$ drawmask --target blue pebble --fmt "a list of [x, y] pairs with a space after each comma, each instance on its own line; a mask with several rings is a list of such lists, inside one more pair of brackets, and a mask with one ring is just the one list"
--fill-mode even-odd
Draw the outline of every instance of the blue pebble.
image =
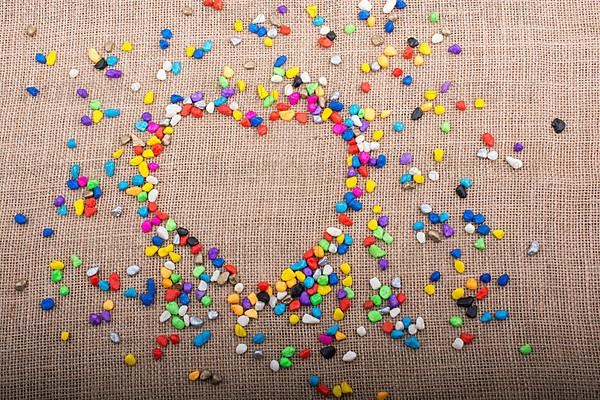
[[101, 188], [99, 186], [92, 189], [93, 198], [94, 197], [96, 199], [100, 198], [102, 194]]
[[489, 283], [491, 280], [491, 275], [488, 273], [482, 273], [484, 274], [480, 275], [480, 281], [484, 283]]
[[114, 118], [119, 116], [120, 114], [120, 110], [118, 109], [107, 109], [105, 110], [104, 111], [104, 116], [108, 118]]
[[509, 275], [505, 273], [506, 274], [503, 274], [497, 278], [497, 284], [502, 287], [506, 286], [509, 282]]
[[67, 186], [70, 190], [75, 190], [79, 189], [79, 185], [76, 179], [71, 179], [66, 182]]
[[125, 180], [121, 180], [117, 186], [120, 191], [124, 191], [125, 190], [129, 187], [129, 183]]
[[438, 282], [441, 277], [441, 273], [438, 271], [434, 271], [430, 276], [430, 281], [433, 282]]
[[408, 86], [409, 86], [413, 83], [413, 79], [411, 75], [406, 75], [402, 80], [403, 85]]
[[[331, 285], [335, 285], [339, 282], [339, 278], [337, 274], [334, 272], [329, 275], [329, 284]], [[339, 251], [339, 248], [338, 249]]]
[[360, 211], [362, 208], [362, 203], [359, 201], [355, 199], [349, 203], [350, 208], [355, 211]]
[[477, 227], [477, 232], [481, 235], [486, 236], [490, 233], [491, 229], [488, 225], [482, 224]]
[[447, 212], [443, 212], [439, 214], [440, 222], [442, 222], [443, 223], [448, 221], [450, 217], [450, 216]]
[[183, 305], [187, 305], [190, 303], [190, 299], [187, 293], [184, 292], [180, 294], [179, 298], [179, 302]]
[[404, 0], [397, 0], [395, 6], [395, 8], [402, 10], [402, 9], [406, 8], [407, 5]]
[[253, 127], [257, 127], [262, 124], [263, 120], [263, 118], [258, 116], [255, 116], [250, 120], [251, 124]]
[[148, 278], [146, 283], [147, 291], [147, 292], [153, 296], [155, 295], [156, 291], [156, 286], [155, 282], [153, 278]]
[[[351, 104], [349, 108], [349, 114], [352, 115], [358, 115], [358, 114], [360, 111], [360, 106], [356, 104]], [[352, 124], [353, 126], [353, 121]]]
[[450, 253], [451, 256], [455, 259], [460, 259], [462, 254], [461, 250], [457, 248], [454, 248]]
[[106, 58], [107, 65], [109, 66], [113, 66], [117, 64], [119, 60], [116, 56], [112, 55]]
[[193, 58], [198, 59], [202, 59], [204, 56], [205, 52], [201, 49], [196, 49], [193, 53]]
[[262, 27], [259, 27], [257, 34], [260, 37], [262, 37], [266, 36], [267, 32], [267, 29], [265, 27], [261, 26]]
[[420, 231], [424, 229], [425, 225], [422, 221], [418, 221], [413, 224], [413, 230], [418, 231]]
[[393, 22], [394, 21], [388, 20], [384, 26], [384, 29], [386, 33], [391, 33], [393, 32], [395, 27]]
[[171, 30], [167, 28], [165, 28], [161, 30], [161, 36], [165, 39], [171, 39], [173, 36], [173, 34]]
[[27, 87], [26, 90], [30, 95], [34, 97], [38, 95], [39, 93], [39, 89], [35, 87], [31, 86], [32, 87]]
[[48, 311], [54, 308], [55, 303], [54, 299], [50, 298], [46, 298], [42, 300], [40, 304], [41, 309], [45, 311]]
[[52, 228], [46, 227], [48, 228], [44, 228], [42, 232], [42, 236], [45, 238], [52, 236], [54, 234], [54, 230]]
[[334, 336], [339, 330], [339, 326], [338, 324], [334, 324], [326, 331], [326, 335], [330, 336]]
[[346, 192], [344, 195], [344, 200], [348, 203], [355, 199], [357, 197], [351, 192]]
[[428, 214], [428, 217], [431, 223], [436, 224], [440, 222], [440, 218], [438, 214], [436, 213], [432, 212]]
[[288, 58], [284, 55], [281, 55], [275, 60], [274, 65], [275, 68], [281, 67], [286, 63], [287, 59]]
[[357, 18], [360, 20], [366, 20], [369, 18], [370, 14], [370, 12], [366, 10], [362, 10], [358, 12]]
[[344, 106], [343, 105], [343, 104], [337, 101], [331, 101], [329, 104], [329, 108], [330, 108], [334, 111], [338, 112], [342, 110]]
[[182, 65], [180, 61], [176, 61], [172, 63], [172, 70], [171, 72], [176, 76], [180, 74], [181, 73]]
[[387, 163], [387, 157], [383, 154], [379, 154], [376, 160], [376, 168], [383, 168]]
[[[337, 253], [341, 255], [345, 254], [348, 252], [349, 248], [346, 244], [340, 244], [338, 247]], [[331, 282], [331, 278], [330, 281], [330, 283], [333, 284], [335, 284]], [[337, 284], [337, 281], [336, 282]]]
[[420, 343], [416, 336], [412, 336], [404, 340], [405, 345], [415, 350], [420, 348]]
[[349, 141], [351, 140], [355, 137], [354, 132], [352, 129], [347, 129], [342, 133], [342, 137], [345, 141]]
[[248, 27], [249, 32], [253, 33], [257, 33], [259, 28], [260, 27], [256, 24], [254, 23], [250, 23]]
[[466, 222], [472, 222], [474, 217], [474, 214], [472, 210], [467, 209], [467, 210], [464, 211], [463, 216], [463, 220]]
[[352, 161], [352, 166], [356, 168], [360, 167], [361, 165], [361, 164], [360, 160], [358, 156], [353, 156]]
[[210, 284], [210, 282], [211, 276], [205, 273], [206, 274], [201, 274], [200, 279], [205, 282]]
[[115, 170], [115, 162], [112, 160], [107, 160], [104, 165], [104, 168], [106, 173], [108, 177], [110, 177], [114, 176]]
[[476, 224], [481, 224], [485, 222], [485, 216], [482, 214], [478, 213], [473, 216], [473, 222]]
[[28, 221], [28, 219], [24, 214], [20, 213], [19, 213], [14, 216], [14, 220], [17, 224], [22, 225], [27, 223]]
[[98, 284], [99, 289], [103, 291], [108, 291], [110, 288], [109, 282], [104, 280], [100, 280]]
[[403, 331], [394, 329], [390, 334], [391, 338], [395, 340], [398, 339], [399, 339], [405, 336], [405, 334]]
[[147, 217], [149, 214], [149, 209], [146, 207], [139, 207], [137, 211], [138, 215], [143, 218]]
[[215, 268], [220, 268], [225, 264], [225, 260], [222, 258], [217, 258], [211, 262]]
[[144, 293], [139, 296], [140, 300], [143, 304], [143, 305], [147, 307], [151, 306], [154, 302], [154, 295], [152, 295], [148, 293]]
[[57, 208], [57, 212], [58, 214], [63, 216], [67, 215], [68, 211], [66, 205], [67, 204], [63, 204], [63, 205]]
[[325, 19], [321, 16], [316, 16], [313, 20], [313, 25], [319, 27], [317, 26], [321, 26], [325, 23]]
[[485, 323], [487, 323], [491, 321], [492, 320], [492, 316], [491, 313], [487, 312], [483, 312], [481, 317], [480, 320], [480, 322]]
[[308, 381], [310, 386], [315, 387], [319, 385], [319, 379], [318, 375], [310, 375]]
[[164, 240], [158, 236], [154, 236], [152, 239], [152, 241], [153, 245], [158, 246], [162, 246], [162, 245], [164, 242]]
[[405, 127], [405, 126], [402, 122], [398, 121], [393, 124], [393, 130], [397, 132], [401, 132], [404, 131]]
[[407, 316], [405, 316], [402, 318], [402, 322], [406, 330], [408, 327], [412, 322], [411, 318]]
[[460, 184], [466, 188], [470, 188], [473, 184], [471, 180], [468, 178], [464, 177], [460, 179]]
[[273, 308], [275, 315], [282, 315], [286, 310], [286, 305], [282, 303], [279, 303]]
[[138, 294], [137, 295], [137, 291], [134, 288], [130, 287], [131, 288], [127, 288], [124, 292], [124, 296], [130, 298], [136, 298]]
[[145, 179], [143, 176], [139, 175], [134, 175], [132, 178], [132, 185], [136, 186], [140, 186], [144, 184], [145, 180]]
[[343, 202], [338, 202], [335, 207], [336, 212], [339, 213], [343, 213], [348, 209], [348, 205], [347, 203], [342, 201]]
[[76, 140], [73, 138], [69, 138], [67, 142], [67, 146], [69, 149], [73, 149], [77, 147]]
[[495, 312], [494, 317], [495, 319], [500, 320], [506, 320], [508, 317], [508, 311], [504, 310], [499, 310]]
[[196, 347], [200, 347], [206, 344], [211, 338], [211, 333], [209, 330], [205, 330], [199, 334], [193, 339], [193, 343]]
[[172, 94], [170, 98], [171, 103], [175, 104], [176, 103], [182, 102], [184, 99], [184, 97], [180, 95], [176, 94]]
[[46, 56], [44, 54], [40, 53], [36, 53], [35, 56], [35, 61], [39, 63], [44, 64], [46, 63]]
[[252, 340], [254, 344], [263, 344], [265, 340], [265, 334], [263, 333], [258, 333], [253, 336]]
[[313, 307], [311, 311], [312, 315], [316, 318], [321, 318], [322, 316], [322, 311], [321, 309], [317, 307]]

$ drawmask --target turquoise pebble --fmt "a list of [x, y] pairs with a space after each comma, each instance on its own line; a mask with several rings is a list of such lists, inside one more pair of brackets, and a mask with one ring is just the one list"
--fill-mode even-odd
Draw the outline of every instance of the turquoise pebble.
[[69, 149], [73, 149], [76, 148], [76, 140], [73, 138], [69, 138], [67, 142], [67, 146]]
[[114, 175], [115, 171], [115, 162], [112, 160], [107, 160], [105, 163], [104, 168], [106, 173], [108, 177], [112, 177]]
[[393, 130], [397, 132], [401, 132], [404, 131], [405, 127], [405, 126], [402, 122], [398, 121], [393, 124]]
[[139, 120], [134, 125], [137, 130], [141, 132], [145, 132], [148, 126], [148, 122], [147, 122], [143, 120]]
[[73, 179], [77, 179], [79, 176], [81, 168], [78, 164], [73, 164], [71, 168], [71, 178]]
[[487, 323], [491, 321], [492, 320], [492, 316], [491, 313], [487, 312], [484, 312], [481, 317], [480, 320], [480, 322], [485, 323]]
[[119, 116], [120, 114], [120, 110], [118, 109], [105, 109], [104, 112], [105, 117], [110, 118], [114, 118]]
[[420, 231], [424, 229], [425, 225], [422, 221], [418, 221], [413, 224], [413, 230], [418, 231]]
[[399, 339], [405, 336], [405, 334], [403, 331], [397, 330], [393, 330], [390, 335], [392, 339]]
[[313, 316], [316, 318], [321, 318], [322, 316], [322, 311], [321, 309], [317, 307], [313, 307], [311, 311]]
[[313, 25], [316, 26], [321, 26], [325, 23], [325, 19], [321, 16], [316, 16], [313, 20]]
[[203, 51], [205, 52], [209, 52], [211, 51], [213, 46], [213, 42], [211, 40], [207, 40], [204, 44], [202, 48]]
[[126, 289], [124, 293], [124, 296], [130, 298], [136, 298], [138, 294], [137, 295], [137, 291], [133, 288], [129, 287], [131, 288]]
[[504, 310], [497, 310], [494, 315], [495, 319], [500, 320], [506, 320], [508, 317], [508, 311]]
[[280, 303], [276, 305], [273, 310], [276, 315], [281, 315], [285, 312], [286, 308], [286, 305], [282, 303]]
[[264, 343], [265, 339], [265, 337], [264, 333], [258, 333], [254, 335], [252, 340], [254, 344], [260, 344]]
[[58, 214], [63, 216], [67, 215], [68, 211], [66, 205], [66, 204], [63, 205], [57, 208], [57, 212]]
[[98, 284], [99, 289], [103, 291], [108, 291], [110, 287], [109, 282], [104, 280], [100, 280]]
[[193, 339], [193, 343], [196, 347], [200, 347], [204, 345], [209, 341], [211, 337], [211, 333], [209, 330], [205, 330], [199, 334]]
[[118, 188], [121, 192], [122, 191], [126, 190], [129, 186], [129, 183], [126, 181], [124, 180], [120, 182], [119, 181]]
[[339, 330], [339, 326], [340, 325], [336, 324], [332, 326], [326, 331], [326, 335], [330, 336], [334, 336]]
[[314, 387], [318, 386], [320, 380], [318, 375], [311, 375], [308, 380], [310, 385], [310, 386]]
[[460, 179], [460, 184], [466, 188], [468, 188], [467, 189], [471, 187], [473, 183], [472, 182], [469, 178], [464, 177]]
[[111, 55], [106, 58], [107, 65], [109, 66], [113, 66], [117, 64], [119, 60], [116, 56]]
[[405, 345], [413, 349], [419, 349], [420, 347], [420, 343], [416, 336], [411, 336], [404, 340]]
[[178, 75], [181, 73], [182, 65], [180, 61], [176, 61], [172, 63], [172, 73], [177, 76]]

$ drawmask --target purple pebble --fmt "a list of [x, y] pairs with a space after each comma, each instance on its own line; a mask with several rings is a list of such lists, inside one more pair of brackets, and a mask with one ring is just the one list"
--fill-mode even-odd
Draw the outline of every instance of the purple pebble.
[[122, 72], [119, 70], [114, 69], [110, 69], [106, 71], [105, 74], [108, 78], [119, 78], [122, 76]]
[[446, 93], [449, 90], [451, 83], [450, 81], [447, 81], [442, 84], [440, 92], [442, 93]]
[[306, 306], [311, 305], [310, 301], [310, 297], [306, 291], [304, 291], [300, 294], [299, 298], [300, 304], [304, 306]]
[[456, 44], [452, 44], [448, 49], [449, 52], [456, 55], [460, 54], [462, 51], [462, 49], [460, 45]]
[[346, 297], [347, 296], [347, 292], [343, 289], [339, 289], [337, 294], [337, 298], [341, 300], [342, 299]]
[[443, 233], [446, 238], [450, 237], [454, 234], [454, 230], [453, 229], [449, 224], [443, 223], [442, 226]]
[[57, 196], [54, 202], [54, 205], [57, 207], [59, 207], [65, 204], [65, 199], [62, 195], [58, 195], [60, 196]]
[[523, 144], [519, 143], [515, 143], [514, 147], [514, 151], [517, 152], [519, 152], [523, 150], [524, 148]]
[[396, 296], [393, 293], [388, 300], [388, 305], [392, 308], [398, 307], [400, 305], [398, 300]]
[[311, 268], [309, 267], [305, 267], [302, 271], [305, 275], [306, 276], [312, 276], [313, 274], [313, 272]]
[[219, 249], [215, 247], [213, 247], [208, 250], [207, 255], [208, 257], [211, 261], [216, 259], [218, 255], [219, 251]]
[[144, 112], [141, 117], [142, 119], [143, 120], [147, 122], [151, 121], [152, 117], [152, 114], [148, 112]]
[[200, 290], [196, 290], [195, 292], [195, 296], [198, 301], [201, 301], [204, 296], [206, 293], [206, 291]]
[[92, 120], [89, 116], [85, 115], [83, 116], [82, 116], [80, 120], [83, 125], [88, 126], [92, 125]]
[[389, 221], [388, 222], [388, 217], [384, 215], [383, 215], [378, 218], [378, 225], [384, 228], [385, 227], [387, 226]]
[[111, 322], [112, 319], [109, 311], [105, 310], [101, 312], [101, 316], [103, 320], [107, 322]]
[[248, 310], [248, 309], [252, 308], [252, 305], [248, 297], [244, 297], [241, 304], [244, 310]]
[[277, 9], [278, 13], [283, 14], [287, 13], [288, 10], [286, 5], [280, 5]]
[[378, 263], [382, 271], [384, 271], [388, 268], [389, 264], [389, 261], [387, 260], [388, 259], [383, 258], [379, 259]]
[[188, 293], [190, 293], [191, 292], [193, 288], [193, 284], [190, 282], [184, 282], [183, 285], [183, 292]]
[[412, 154], [409, 152], [401, 154], [400, 163], [402, 165], [407, 165], [411, 163], [412, 161]]
[[350, 167], [348, 168], [347, 177], [353, 177], [357, 176], [357, 173], [354, 167]]
[[193, 94], [190, 97], [193, 103], [203, 100], [204, 96], [205, 95], [201, 92], [196, 92]]
[[86, 89], [82, 88], [78, 88], [76, 91], [77, 95], [78, 95], [82, 98], [84, 98], [84, 99], [88, 97], [88, 93]]
[[99, 325], [102, 321], [101, 322], [101, 317], [97, 314], [93, 313], [89, 315], [89, 323], [95, 326]]
[[223, 88], [221, 91], [221, 95], [226, 98], [232, 97], [235, 93], [234, 89], [232, 88]]

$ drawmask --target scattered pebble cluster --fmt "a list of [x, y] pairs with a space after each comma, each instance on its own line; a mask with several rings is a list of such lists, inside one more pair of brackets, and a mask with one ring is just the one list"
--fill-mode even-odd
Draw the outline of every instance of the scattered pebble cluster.
[[[343, 322], [354, 298], [366, 294], [353, 291], [352, 267], [343, 258], [352, 248], [353, 215], [364, 209], [367, 196], [378, 188], [370, 173], [388, 165], [388, 157], [381, 150], [385, 130], [371, 130], [372, 121], [388, 119], [395, 110], [377, 110], [360, 104], [343, 102], [341, 93], [330, 90], [325, 76], [314, 80], [309, 73], [289, 64], [285, 53], [273, 61], [272, 76], [259, 83], [235, 79], [235, 68], [226, 65], [216, 79], [218, 95], [213, 99], [202, 91], [171, 95], [161, 116], [145, 111], [118, 140], [119, 148], [103, 163], [107, 179], [88, 179], [78, 163], [72, 165], [66, 187], [79, 196], [57, 195], [53, 204], [59, 215], [96, 216], [102, 194], [100, 182], [109, 182], [117, 169], [127, 166], [132, 170], [131, 178], [108, 186], [124, 193], [137, 207], [141, 232], [149, 236], [149, 244], [142, 250], [147, 257], [161, 259], [160, 271], [146, 271], [138, 265], [127, 266], [124, 274], [89, 264], [85, 275], [91, 286], [113, 297], [99, 303], [98, 311], [88, 315], [89, 324], [96, 327], [110, 323], [120, 295], [127, 301], [139, 301], [144, 308], [163, 308], [157, 320], [168, 332], [157, 337], [147, 359], [161, 360], [167, 350], [186, 342], [194, 348], [208, 346], [212, 338], [211, 323], [222, 315], [213, 305], [210, 287], [227, 285], [232, 289], [226, 300], [236, 320], [231, 332], [240, 340], [233, 352], [241, 357], [249, 353], [258, 363], [265, 355], [261, 346], [268, 338], [268, 332], [250, 333], [261, 312], [270, 311], [292, 327], [298, 323], [320, 325], [330, 317], [334, 324], [317, 334], [313, 343], [322, 359], [338, 358], [349, 363], [360, 357], [360, 344], [340, 355], [336, 345], [350, 338], [354, 344], [367, 334], [367, 326], [353, 327]], [[212, 115], [232, 119], [263, 137], [272, 123], [330, 124], [332, 133], [345, 142], [347, 154], [346, 191], [334, 207], [340, 225], [325, 227], [321, 238], [291, 265], [283, 269], [275, 282], [260, 281], [252, 291], [241, 282], [237, 267], [227, 261], [218, 247], [205, 247], [193, 233], [173, 219], [159, 203], [159, 156], [167, 151], [175, 136], [175, 128], [183, 119], [202, 120]], [[443, 42], [450, 42], [446, 50], [456, 57], [464, 51], [458, 43], [450, 43], [451, 31], [436, 26], [443, 20], [438, 12], [430, 12], [425, 19], [432, 26], [430, 38], [398, 38], [394, 33], [399, 13], [409, 12], [410, 4], [401, 0], [387, 0], [375, 7], [371, 0], [359, 0], [355, 24], [349, 21], [339, 30], [349, 36], [360, 28], [374, 31], [369, 43], [376, 48], [390, 41], [398, 44], [385, 46], [377, 59], [355, 66], [368, 79], [374, 79], [372, 73], [388, 71], [408, 88], [414, 81], [410, 72], [423, 67]], [[502, 309], [480, 312], [490, 291], [507, 287], [511, 278], [506, 273], [495, 277], [468, 265], [468, 252], [455, 247], [450, 253], [452, 268], [431, 273], [423, 290], [429, 297], [443, 290], [456, 305], [457, 315], [449, 316], [449, 324], [457, 329], [455, 339], [449, 338], [448, 346], [460, 350], [474, 342], [475, 335], [466, 331], [462, 315], [484, 324], [508, 319], [510, 311]], [[421, 338], [426, 337], [424, 318], [407, 316], [403, 306], [410, 298], [402, 290], [402, 279], [396, 275], [388, 281], [374, 277], [368, 282], [374, 294], [362, 302], [368, 321], [391, 338], [416, 351], [424, 345]], [[423, 202], [418, 207], [422, 218], [410, 226], [419, 244], [444, 242], [459, 234], [474, 236], [473, 251], [485, 251], [489, 234], [499, 241], [506, 235], [502, 228], [491, 229], [484, 214], [467, 209], [462, 213], [463, 230], [448, 212], [434, 212], [434, 205]], [[414, 108], [406, 120], [388, 123], [389, 131], [399, 133], [429, 114], [444, 118], [438, 125], [442, 133], [450, 134], [452, 112], [477, 112], [487, 107], [484, 98], [456, 101], [452, 111], [442, 96], [452, 90], [452, 83], [446, 80], [436, 89], [424, 91], [424, 102]], [[246, 23], [241, 19], [234, 21], [230, 43], [234, 48], [247, 38], [260, 38], [265, 47], [272, 47], [276, 39], [292, 35], [290, 27], [282, 22], [291, 11], [284, 3], [266, 15], [260, 14]], [[385, 258], [395, 239], [389, 231], [391, 222], [381, 205], [374, 205], [363, 244], [381, 271], [399, 270]], [[440, 181], [446, 150], [437, 146], [431, 150], [432, 161], [420, 161], [425, 168], [415, 166], [410, 150], [398, 155], [401, 171], [398, 187], [410, 191], [426, 183]], [[119, 56], [135, 56], [135, 46], [127, 40], [119, 46], [107, 40], [100, 51], [90, 46], [87, 55], [93, 67], [109, 79], [128, 80], [132, 92], [141, 91], [142, 85], [118, 68]], [[90, 114], [80, 117], [81, 125], [98, 130], [104, 118], [120, 118], [120, 109], [105, 107], [99, 99], [90, 99], [88, 90], [80, 86], [75, 93], [89, 105]], [[326, 52], [340, 39], [314, 4], [304, 9], [318, 33], [316, 42]], [[309, 360], [313, 349], [286, 346], [266, 364], [274, 372], [291, 368], [296, 360]], [[307, 383], [323, 396], [341, 397], [354, 392], [345, 379], [331, 386], [322, 383], [318, 375], [310, 375]], [[480, 136], [483, 146], [476, 151], [476, 158], [494, 161], [499, 157], [494, 136], [487, 131]], [[165, 60], [155, 75], [158, 81], [175, 78], [183, 72], [183, 62]], [[200, 45], [189, 45], [180, 51], [187, 59], [201, 59], [213, 51], [214, 43], [208, 39]], [[59, 307], [71, 290], [62, 284], [55, 295], [42, 299], [39, 307], [45, 312]], [[264, 110], [242, 109], [235, 96], [253, 88]], [[206, 369], [189, 371], [188, 378], [217, 384], [223, 381], [219, 373]], [[51, 67], [62, 67], [54, 50], [36, 53], [33, 61]], [[469, 177], [451, 178], [456, 182], [455, 195], [464, 200], [475, 183]], [[51, 282], [60, 285], [67, 265], [58, 258], [50, 262]], [[462, 286], [453, 289], [442, 286], [445, 274], [469, 274]], [[525, 166], [514, 154], [525, 151], [522, 143], [513, 144], [514, 153], [504, 158], [515, 171]], [[168, 49], [175, 33], [167, 26], [161, 30], [157, 49]], [[148, 86], [141, 102], [144, 107], [163, 100]], [[126, 279], [141, 273], [147, 278], [145, 288], [129, 287]], [[337, 302], [332, 312], [322, 309], [324, 298], [332, 293]], [[227, 6], [222, 0], [204, 0], [203, 5], [218, 11]], [[126, 347], [126, 339], [112, 330], [108, 336], [114, 344]], [[192, 267], [182, 267], [182, 251], [188, 250], [194, 258]], [[133, 368], [139, 362], [134, 353], [126, 353], [122, 361]], [[71, 274], [87, 262], [70, 255]], [[557, 118], [550, 124], [556, 133], [564, 132], [565, 122]], [[532, 240], [526, 255], [537, 255], [541, 245]], [[109, 206], [111, 217], [122, 216], [124, 206]], [[26, 290], [29, 281], [25, 277], [14, 284], [17, 291]], [[517, 349], [522, 355], [532, 354], [532, 346], [526, 342]], [[27, 216], [21, 212], [13, 217], [16, 224], [27, 225]], [[371, 92], [371, 84], [366, 79], [358, 88], [362, 94]], [[45, 239], [60, 233], [47, 226], [41, 234]], [[329, 61], [336, 66], [343, 62], [341, 54], [332, 54]], [[36, 86], [25, 88], [31, 96], [43, 95]], [[74, 340], [68, 331], [60, 331], [60, 341]], [[187, 6], [181, 12], [186, 18], [194, 14], [194, 8]], [[257, 61], [247, 60], [242, 68], [254, 70]], [[76, 80], [80, 70], [70, 67], [67, 75]], [[31, 25], [26, 28], [27, 36], [36, 36], [37, 29]], [[391, 394], [381, 390], [375, 398], [386, 399]], [[73, 150], [78, 145], [70, 138], [66, 147]], [[283, 87], [267, 90], [275, 84]]]

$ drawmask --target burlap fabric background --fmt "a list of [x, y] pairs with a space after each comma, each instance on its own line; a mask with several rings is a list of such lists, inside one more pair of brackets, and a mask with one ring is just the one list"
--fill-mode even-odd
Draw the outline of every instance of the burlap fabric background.
[[[362, 23], [351, 38], [342, 33], [343, 24], [355, 21], [356, 1], [316, 1], [322, 14], [340, 37], [328, 52], [316, 47], [317, 32], [304, 11], [307, 1], [287, 0], [291, 12], [282, 20], [291, 26], [294, 36], [277, 38], [272, 49], [265, 49], [254, 35], [243, 34], [244, 42], [235, 50], [228, 41], [233, 21], [273, 12], [279, 1], [229, 1], [220, 14], [193, 1], [194, 15], [186, 18], [179, 12], [185, 1], [70, 2], [66, 1], [3, 2], [0, 75], [1, 81], [0, 255], [2, 373], [0, 391], [1, 398], [318, 398], [306, 382], [308, 374], [317, 373], [328, 386], [348, 379], [359, 398], [372, 398], [377, 390], [390, 390], [395, 398], [598, 398], [600, 363], [598, 212], [600, 60], [600, 4], [595, 0], [555, 0], [412, 1], [386, 42], [400, 48], [408, 35], [425, 38], [445, 26], [453, 32], [451, 40], [464, 45], [462, 56], [450, 56], [440, 44], [422, 69], [412, 71], [416, 84], [407, 89], [387, 73], [363, 77], [358, 71], [361, 62], [370, 61], [382, 50], [369, 45], [370, 32]], [[239, 98], [243, 108], [256, 103], [254, 85], [268, 82], [272, 61], [280, 54], [288, 54], [288, 63], [329, 79], [331, 89], [340, 91], [345, 102], [395, 110], [392, 119], [374, 124], [388, 132], [382, 143], [391, 165], [374, 174], [379, 187], [364, 205], [382, 204], [397, 241], [389, 248], [391, 268], [383, 274], [359, 244], [349, 253], [358, 299], [341, 326], [351, 339], [338, 345], [339, 357], [327, 361], [317, 355], [275, 375], [267, 366], [285, 344], [317, 349], [318, 327], [293, 327], [264, 313], [249, 333], [266, 332], [265, 359], [235, 355], [234, 318], [226, 309], [225, 288], [213, 289], [215, 307], [223, 313], [211, 326], [214, 340], [202, 350], [191, 347], [192, 332], [183, 332], [181, 345], [167, 348], [160, 363], [150, 359], [155, 336], [172, 331], [157, 323], [161, 302], [150, 309], [118, 296], [112, 324], [90, 327], [86, 315], [99, 311], [106, 297], [85, 282], [85, 268], [97, 264], [107, 273], [138, 262], [143, 272], [135, 278], [123, 278], [123, 285], [141, 288], [147, 275], [158, 275], [159, 261], [142, 255], [149, 236], [141, 234], [133, 200], [116, 191], [116, 182], [133, 174], [125, 159], [118, 162], [117, 179], [106, 179], [101, 166], [116, 148], [120, 133], [132, 131], [133, 122], [145, 109], [160, 115], [170, 93], [216, 92], [216, 78], [224, 65], [231, 65], [252, 89]], [[198, 235], [203, 244], [220, 246], [225, 257], [239, 267], [244, 282], [251, 286], [260, 279], [275, 280], [279, 273], [319, 239], [322, 230], [337, 218], [332, 207], [344, 191], [345, 145], [325, 127], [277, 123], [264, 138], [214, 114], [200, 121], [186, 120], [179, 127], [171, 147], [159, 160], [160, 197], [163, 208]], [[459, 332], [448, 325], [448, 317], [457, 311], [447, 294], [464, 279], [453, 273], [447, 251], [455, 246], [464, 248], [468, 274], [509, 272], [512, 284], [494, 292], [486, 302], [490, 311], [503, 306], [512, 313], [508, 321], [487, 326], [469, 322], [465, 328], [479, 336], [475, 343], [459, 353], [449, 346]], [[426, 318], [427, 328], [420, 336], [424, 348], [414, 352], [374, 329], [362, 340], [355, 335], [356, 326], [369, 323], [359, 305], [370, 293], [367, 280], [375, 274], [384, 280], [399, 274], [409, 299], [403, 312]], [[441, 244], [417, 245], [409, 229], [423, 200], [454, 215], [455, 227], [465, 206], [486, 213], [492, 226], [503, 227], [508, 232], [504, 241], [490, 241], [486, 253], [474, 252], [464, 233]], [[446, 79], [455, 83], [441, 101], [450, 107], [459, 98], [471, 102], [480, 95], [489, 102], [485, 111], [447, 114], [454, 131], [444, 136], [436, 126], [441, 119], [428, 115], [401, 134], [390, 132], [392, 120], [405, 120], [426, 89], [438, 87]], [[57, 216], [51, 204], [57, 194], [68, 192], [64, 185], [72, 162], [80, 162], [83, 174], [102, 177], [104, 192], [98, 215], [91, 219]], [[447, 149], [440, 180], [408, 193], [400, 190], [398, 157], [404, 151], [413, 151], [416, 166], [429, 171], [433, 146]], [[109, 81], [94, 71], [86, 57], [86, 48], [109, 40], [134, 42], [133, 54], [118, 53], [125, 78]], [[48, 262], [56, 258], [67, 260], [75, 252], [86, 263], [80, 271], [67, 267], [64, 279], [73, 292], [50, 313], [40, 312], [39, 301], [59, 289], [51, 283]], [[524, 142], [524, 168], [516, 173], [504, 161], [488, 162], [473, 158], [485, 130], [495, 134], [501, 156], [510, 154], [514, 141]], [[88, 87], [91, 97], [122, 110], [122, 116], [86, 129], [77, 120], [90, 109], [74, 94], [77, 87]], [[188, 371], [205, 367], [220, 372], [225, 382], [218, 386], [186, 380]], [[183, 47], [213, 38], [215, 50], [201, 61], [184, 59]], [[182, 75], [160, 83], [153, 77], [164, 59], [183, 60]], [[434, 268], [446, 273], [435, 297], [428, 298], [421, 290]], [[475, 183], [466, 200], [458, 200], [452, 189], [460, 176], [470, 176]], [[58, 62], [52, 69], [33, 63], [34, 52], [58, 51]], [[158, 51], [159, 30], [170, 26], [176, 34], [168, 51]], [[366, 232], [367, 211], [357, 216], [352, 232], [358, 243]], [[141, 105], [144, 91], [154, 88], [158, 99], [151, 108]], [[525, 257], [528, 242], [535, 238], [542, 244], [539, 256]], [[557, 136], [548, 124], [559, 115], [569, 127]], [[344, 364], [340, 356], [350, 348], [360, 353], [355, 363]], [[130, 351], [140, 359], [135, 369], [125, 366], [121, 358]], [[11, 218], [21, 210], [30, 216], [30, 224], [20, 227]], [[24, 276], [31, 281], [25, 292], [14, 292], [13, 283]], [[527, 358], [517, 353], [519, 344], [531, 342], [535, 352]], [[429, 11], [439, 10], [443, 22], [435, 26], [425, 20]], [[39, 28], [36, 38], [25, 37], [22, 30], [31, 22]], [[361, 80], [369, 80], [374, 90], [368, 95], [358, 93]], [[118, 204], [127, 210], [120, 219], [112, 218], [108, 211]], [[57, 234], [48, 240], [40, 238], [43, 226], [53, 226]], [[25, 93], [24, 87], [34, 84], [43, 92], [35, 99]], [[332, 53], [342, 54], [343, 64], [337, 68], [328, 63]], [[188, 277], [192, 266], [187, 254], [179, 269]], [[240, 66], [250, 59], [259, 64], [255, 71], [245, 71]], [[110, 343], [109, 330], [121, 333], [121, 345]], [[80, 68], [81, 75], [73, 81], [66, 76], [70, 67]], [[61, 329], [73, 333], [68, 344], [58, 340]], [[68, 152], [65, 140], [75, 136], [79, 147]], [[131, 93], [129, 83], [142, 82], [142, 92]], [[190, 312], [202, 314], [206, 311], [195, 305]], [[330, 315], [331, 298], [323, 308]]]

